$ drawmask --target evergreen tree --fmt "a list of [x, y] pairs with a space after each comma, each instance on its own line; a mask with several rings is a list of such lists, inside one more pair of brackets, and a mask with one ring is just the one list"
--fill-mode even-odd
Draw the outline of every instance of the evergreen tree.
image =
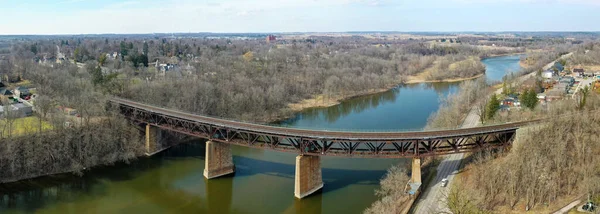
[[530, 109], [532, 109], [532, 110], [537, 106], [538, 102], [537, 94], [534, 89], [530, 89], [529, 92], [528, 101]]
[[532, 89], [528, 90], [526, 90], [521, 94], [520, 98], [522, 105], [523, 106], [528, 108], [532, 110], [536, 107], [538, 101], [536, 92]]
[[491, 97], [489, 102], [488, 102], [486, 114], [487, 118], [489, 119], [493, 118], [497, 111], [499, 110], [500, 106], [500, 102], [497, 97], [494, 93]]

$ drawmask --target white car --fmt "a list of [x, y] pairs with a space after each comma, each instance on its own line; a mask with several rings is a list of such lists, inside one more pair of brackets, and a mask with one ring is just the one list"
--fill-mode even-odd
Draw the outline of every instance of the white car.
[[441, 185], [442, 187], [446, 187], [448, 183], [448, 179], [445, 178], [441, 180]]

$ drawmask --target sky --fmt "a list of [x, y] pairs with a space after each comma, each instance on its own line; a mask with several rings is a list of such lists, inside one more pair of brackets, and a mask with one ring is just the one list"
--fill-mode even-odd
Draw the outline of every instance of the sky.
[[123, 1], [113, 0], [0, 0], [0, 35], [47, 34], [159, 33], [219, 32], [234, 33], [253, 32], [257, 33], [276, 32], [326, 32], [371, 31], [433, 32], [480, 31], [492, 32], [503, 31], [600, 31], [600, 0], [127, 0]]

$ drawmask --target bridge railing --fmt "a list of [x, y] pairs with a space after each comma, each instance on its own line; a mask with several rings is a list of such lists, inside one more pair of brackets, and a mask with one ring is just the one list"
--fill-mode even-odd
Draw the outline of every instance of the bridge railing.
[[[176, 110], [165, 107], [142, 103], [135, 101], [118, 98], [113, 99], [117, 103], [121, 103], [120, 100], [136, 103], [134, 104], [138, 105], [142, 105], [160, 109], [167, 112], [176, 112], [188, 114], [198, 116], [217, 119], [233, 122], [240, 123], [255, 125], [261, 125], [265, 126], [287, 128], [299, 130], [318, 131], [346, 132], [377, 133], [387, 133], [410, 132], [437, 131], [447, 131], [451, 130], [460, 129], [460, 127], [454, 127], [435, 129], [416, 128], [414, 129], [358, 129], [347, 128], [327, 127], [302, 126], [291, 125], [284, 122], [282, 123], [271, 123], [251, 121], [247, 121], [238, 119], [234, 119], [220, 116], [216, 116], [200, 115], [200, 114], [178, 109]], [[490, 126], [494, 126], [514, 123], [527, 122], [529, 121], [521, 121], [517, 122], [500, 122], [488, 123], [478, 128], [484, 128]]]

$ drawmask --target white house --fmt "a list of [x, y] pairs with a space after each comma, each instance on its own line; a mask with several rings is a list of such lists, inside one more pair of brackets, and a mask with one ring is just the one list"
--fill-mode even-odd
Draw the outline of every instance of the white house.
[[542, 77], [547, 79], [551, 79], [554, 75], [554, 72], [550, 71], [543, 71], [541, 74]]

